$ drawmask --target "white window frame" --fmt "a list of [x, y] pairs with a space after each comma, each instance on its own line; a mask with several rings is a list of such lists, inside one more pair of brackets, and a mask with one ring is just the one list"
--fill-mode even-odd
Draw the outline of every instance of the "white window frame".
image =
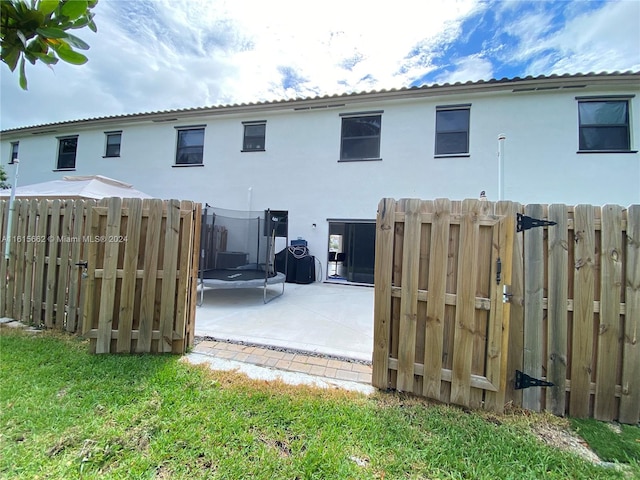
[[14, 164], [16, 159], [18, 159], [19, 143], [19, 141], [15, 141], [10, 143], [10, 159], [8, 163], [9, 164]]
[[[382, 116], [384, 112], [381, 110], [379, 111], [359, 112], [340, 114], [341, 120], [340, 145], [340, 153], [339, 162], [368, 161], [378, 161], [382, 160], [381, 155]], [[372, 118], [376, 116], [379, 120], [378, 134], [374, 135], [345, 136], [345, 121], [363, 118]], [[345, 142], [355, 141], [359, 139], [370, 140], [377, 140], [375, 148], [377, 150], [376, 154], [371, 156], [351, 157], [345, 156]]]
[[[204, 154], [205, 132], [206, 125], [194, 125], [190, 126], [185, 126], [175, 127], [176, 131], [176, 145], [174, 163], [173, 167], [187, 167], [204, 166]], [[181, 147], [180, 144], [181, 133], [189, 131], [202, 131], [202, 145], [196, 146], [187, 146]], [[181, 148], [199, 148], [202, 150], [197, 152], [200, 156], [200, 162], [196, 163], [179, 162]]]
[[[261, 152], [266, 151], [266, 120], [262, 120], [260, 121], [252, 121], [242, 122], [243, 126], [243, 143], [242, 152]], [[254, 147], [246, 141], [249, 138], [259, 138], [259, 136], [247, 136], [248, 128], [257, 126], [262, 126], [264, 130], [262, 136], [262, 145], [258, 147]]]
[[[109, 131], [105, 133], [105, 153], [103, 158], [116, 158], [121, 156], [122, 136], [122, 131]], [[109, 154], [109, 145], [115, 145], [115, 143], [110, 144], [109, 139], [118, 135], [118, 143], [117, 141], [118, 149], [117, 154]]]
[[[76, 169], [77, 161], [77, 155], [78, 143], [79, 135], [68, 135], [67, 136], [57, 137], [58, 143], [56, 162], [56, 171], [71, 171]], [[75, 140], [75, 149], [73, 153], [73, 167], [63, 166], [60, 165], [61, 155], [61, 151], [63, 143], [68, 140], [73, 140], [71, 139]]]
[[[637, 153], [637, 150], [632, 150], [632, 129], [631, 100], [635, 95], [616, 95], [614, 96], [582, 97], [576, 97], [578, 106], [577, 110], [578, 116], [578, 153]], [[603, 123], [583, 124], [580, 106], [587, 103], [624, 103], [626, 106], [626, 123], [609, 124]], [[588, 129], [605, 130], [611, 128], [626, 128], [626, 148], [590, 148], [584, 143], [583, 134], [583, 129]]]
[[[470, 156], [470, 131], [471, 117], [470, 112], [471, 108], [471, 104], [462, 104], [458, 105], [436, 106], [435, 130], [434, 157], [466, 157]], [[444, 112], [451, 112], [454, 111], [467, 111], [467, 124], [465, 130], [439, 130], [438, 121], [439, 113]], [[466, 135], [466, 149], [454, 152], [441, 152], [440, 149], [441, 142], [439, 142], [440, 135], [453, 134], [459, 134], [464, 132]]]

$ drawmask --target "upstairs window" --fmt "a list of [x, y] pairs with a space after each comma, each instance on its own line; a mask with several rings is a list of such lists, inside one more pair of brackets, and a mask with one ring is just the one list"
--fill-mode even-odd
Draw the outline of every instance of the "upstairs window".
[[9, 164], [13, 164], [18, 157], [19, 142], [12, 142], [11, 145], [11, 152]]
[[105, 132], [106, 142], [105, 153], [104, 157], [120, 157], [120, 152], [122, 132], [120, 130], [115, 132]]
[[630, 151], [629, 103], [628, 99], [583, 99], [578, 102], [579, 118], [579, 151], [590, 152], [619, 152]]
[[56, 168], [59, 170], [64, 170], [75, 169], [76, 165], [76, 157], [78, 137], [74, 136], [72, 137], [63, 137], [59, 138], [58, 154]]
[[381, 115], [377, 114], [355, 115], [351, 114], [348, 116], [343, 116], [342, 121], [341, 142], [340, 161], [367, 160], [380, 160], [381, 122]]
[[242, 151], [246, 152], [253, 151], [265, 151], [266, 122], [261, 121], [259, 122], [243, 122], [244, 128], [243, 147]]
[[204, 127], [191, 127], [178, 129], [178, 134], [176, 154], [176, 165], [203, 165]]
[[441, 107], [437, 107], [436, 112], [436, 124], [435, 155], [469, 155], [469, 133], [470, 105], [460, 105], [462, 106]]

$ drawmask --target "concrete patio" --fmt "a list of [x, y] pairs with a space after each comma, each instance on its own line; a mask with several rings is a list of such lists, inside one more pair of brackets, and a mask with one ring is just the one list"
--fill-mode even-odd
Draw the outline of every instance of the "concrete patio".
[[[372, 359], [373, 339], [373, 307], [374, 291], [372, 287], [323, 283], [316, 282], [308, 285], [285, 284], [285, 294], [264, 305], [262, 288], [236, 289], [223, 290], [205, 289], [203, 305], [196, 309], [195, 336], [206, 336], [221, 340], [239, 341], [368, 361]], [[269, 294], [277, 294], [280, 290], [280, 285], [269, 286]]]

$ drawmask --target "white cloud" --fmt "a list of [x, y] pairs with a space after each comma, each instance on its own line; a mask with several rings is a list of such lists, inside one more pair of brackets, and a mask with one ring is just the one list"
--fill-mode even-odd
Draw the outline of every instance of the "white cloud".
[[436, 78], [436, 83], [454, 83], [459, 82], [463, 83], [469, 81], [476, 81], [482, 79], [489, 79], [494, 77], [493, 66], [491, 61], [479, 54], [477, 54], [458, 59], [453, 65], [453, 69], [445, 71]]
[[[585, 12], [581, 3], [535, 2], [438, 1], [400, 0], [375, 4], [359, 0], [330, 0], [312, 5], [295, 0], [136, 0], [101, 0], [96, 10], [97, 35], [85, 30], [77, 33], [91, 45], [88, 64], [80, 67], [58, 63], [53, 73], [44, 66], [28, 67], [29, 92], [20, 91], [16, 78], [2, 65], [0, 121], [5, 128], [80, 118], [231, 103], [239, 103], [407, 86], [419, 80], [454, 82], [492, 78], [504, 65], [518, 64], [517, 75], [640, 68], [638, 23], [640, 1], [616, 2]], [[489, 12], [505, 20], [492, 32], [486, 32], [478, 45], [469, 45], [476, 27]], [[576, 11], [564, 25], [551, 24], [547, 10]], [[451, 46], [464, 46], [460, 53], [450, 55]]]
[[542, 46], [558, 50], [559, 59], [550, 61], [550, 73], [627, 70], [640, 70], [640, 30], [638, 26], [640, 22], [640, 1], [621, 1], [607, 5], [601, 10], [580, 15], [569, 21], [562, 30], [544, 41]]

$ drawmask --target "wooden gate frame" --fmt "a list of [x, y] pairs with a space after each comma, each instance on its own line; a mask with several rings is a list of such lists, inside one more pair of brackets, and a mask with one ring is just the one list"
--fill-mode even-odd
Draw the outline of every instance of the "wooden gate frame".
[[[460, 211], [455, 211], [450, 200], [423, 201], [415, 199], [394, 200], [386, 198], [379, 203], [376, 236], [373, 375], [372, 384], [381, 389], [393, 388], [421, 394], [427, 397], [467, 406], [483, 406], [494, 411], [503, 411], [506, 390], [509, 330], [509, 303], [505, 301], [506, 286], [510, 283], [513, 252], [514, 219], [512, 202], [497, 202], [495, 212], [487, 211], [494, 205], [478, 200], [463, 200]], [[475, 295], [479, 232], [480, 225], [493, 226], [496, 231], [491, 244], [491, 278], [489, 298], [480, 298]], [[471, 374], [474, 319], [476, 309], [489, 310], [486, 352], [486, 375]], [[458, 250], [456, 294], [446, 293], [450, 224], [460, 224], [460, 241]], [[455, 306], [455, 344], [452, 370], [444, 368], [442, 356], [446, 305]], [[426, 302], [425, 340], [423, 363], [415, 360], [419, 301]], [[393, 298], [400, 298], [398, 336], [402, 341], [392, 337]], [[422, 224], [431, 224], [429, 241], [421, 241]], [[429, 290], [418, 289], [419, 277], [428, 275]], [[428, 243], [429, 264], [426, 271], [420, 260]], [[471, 387], [485, 390], [484, 400], [471, 396]], [[451, 382], [450, 394], [442, 395], [441, 382]], [[421, 392], [416, 392], [416, 376], [423, 377]], [[398, 273], [398, 262], [401, 270], [400, 287], [393, 283]], [[402, 245], [396, 244], [398, 229], [402, 230]], [[397, 348], [397, 356], [390, 355]]]
[[[88, 252], [83, 317], [83, 334], [91, 339], [92, 350], [96, 353], [184, 353], [193, 342], [197, 286], [201, 216], [201, 204], [189, 201], [146, 199], [129, 199], [111, 198], [92, 208], [90, 219], [90, 242]], [[146, 230], [142, 231], [143, 219], [146, 219]]]

